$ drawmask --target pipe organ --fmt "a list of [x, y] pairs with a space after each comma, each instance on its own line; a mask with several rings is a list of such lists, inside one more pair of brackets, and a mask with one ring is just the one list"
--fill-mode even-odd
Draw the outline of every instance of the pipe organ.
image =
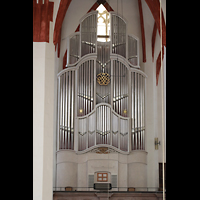
[[121, 17], [116, 15], [117, 14], [112, 14], [111, 21], [111, 33], [112, 49], [112, 53], [118, 54], [124, 56], [122, 57], [126, 57], [126, 24], [124, 20]]
[[74, 118], [75, 114], [74, 110], [75, 90], [75, 71], [73, 70], [69, 70], [71, 71], [66, 71], [59, 77], [58, 82], [58, 88], [59, 94], [58, 92], [59, 112], [58, 117], [59, 127], [59, 131], [58, 129], [59, 135], [59, 149], [74, 149]]
[[104, 42], [97, 41], [97, 11], [92, 11], [82, 18], [80, 22], [80, 32], [76, 33], [69, 38], [68, 64], [66, 65], [66, 69], [62, 70], [58, 75], [58, 111], [57, 120], [58, 124], [57, 129], [57, 150], [64, 149], [70, 149], [79, 152], [85, 152], [100, 146], [109, 147], [122, 153], [127, 153], [133, 150], [145, 150], [145, 80], [147, 76], [139, 69], [138, 48], [138, 38], [126, 34], [126, 22], [114, 12], [110, 12], [111, 25], [110, 42]]
[[78, 73], [77, 72], [78, 77], [77, 88], [78, 92], [77, 99], [77, 108], [78, 108], [77, 112], [77, 116], [81, 116], [86, 115], [91, 112], [94, 108], [94, 78], [95, 80], [94, 73], [94, 60], [87, 60], [79, 66]]
[[81, 56], [83, 56], [87, 54], [94, 53], [96, 52], [96, 48], [97, 34], [97, 25], [96, 27], [97, 21], [97, 12], [96, 14], [92, 14], [87, 16], [86, 18], [82, 20], [80, 30], [81, 28]]
[[[96, 71], [96, 75], [100, 75], [99, 76], [103, 73], [111, 74], [111, 68], [110, 51], [110, 42], [98, 42], [97, 45], [97, 52]], [[102, 84], [98, 84], [97, 82], [96, 89], [96, 104], [97, 104], [102, 102], [111, 104], [111, 84], [106, 85], [106, 87]], [[106, 82], [104, 83], [106, 84]]]
[[78, 60], [80, 56], [79, 57], [80, 52], [79, 54], [80, 50], [80, 46], [79, 48], [80, 44], [79, 45], [80, 36], [78, 32], [77, 34], [76, 34], [71, 38], [70, 39], [70, 52], [69, 59], [69, 63], [72, 64], [78, 61]]

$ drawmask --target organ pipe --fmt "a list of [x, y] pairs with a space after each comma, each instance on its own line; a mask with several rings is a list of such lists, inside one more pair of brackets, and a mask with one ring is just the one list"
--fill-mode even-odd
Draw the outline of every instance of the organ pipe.
[[116, 60], [114, 60], [113, 69], [113, 108], [118, 114], [126, 117], [127, 116], [128, 104], [128, 71], [126, 66], [120, 62]]
[[87, 54], [94, 53], [96, 52], [96, 48], [97, 32], [97, 12], [91, 14], [82, 21], [81, 26], [81, 56], [83, 56]]
[[77, 104], [78, 102], [77, 109], [77, 116], [82, 116], [86, 115], [91, 112], [94, 108], [94, 60], [89, 60], [81, 64], [81, 65], [78, 70], [78, 84], [77, 82], [78, 88], [78, 95], [77, 100], [78, 98]]
[[116, 15], [112, 15], [111, 20], [112, 20], [111, 25], [112, 23], [111, 33], [112, 49], [112, 53], [118, 54], [124, 56], [122, 57], [126, 57], [126, 23], [120, 17]]
[[132, 91], [131, 100], [131, 107], [132, 105], [131, 112], [132, 112], [131, 116], [132, 120], [131, 127], [131, 142], [132, 150], [145, 150], [144, 137], [144, 129], [145, 131], [144, 122], [144, 98], [145, 86], [144, 88], [145, 82], [145, 77], [139, 73], [133, 72], [131, 74], [131, 88], [132, 86], [131, 93]]
[[[110, 53], [118, 54], [126, 58], [126, 45], [128, 45], [127, 59], [134, 65], [138, 65], [138, 46], [137, 39], [131, 36], [127, 37], [128, 44], [126, 44], [126, 23], [118, 16], [112, 13], [111, 22], [111, 42], [97, 42], [97, 12], [93, 12], [86, 17], [81, 23], [81, 31], [70, 38], [69, 64], [77, 63], [78, 59], [86, 54], [97, 53], [96, 57], [85, 59], [82, 63], [78, 63], [64, 71], [58, 77], [58, 137], [59, 149], [74, 149], [74, 129], [76, 129], [76, 136], [78, 140], [78, 151], [82, 151], [93, 146], [102, 144], [107, 145], [111, 145], [125, 152], [129, 151], [129, 134], [131, 135], [131, 150], [145, 150], [145, 125], [144, 121], [145, 101], [145, 75], [139, 71], [129, 67], [125, 62], [110, 58]], [[98, 73], [107, 73], [111, 75], [111, 82], [107, 85], [101, 85], [95, 80]], [[131, 132], [129, 133], [129, 123], [131, 127]], [[76, 73], [77, 83], [75, 80], [75, 71]], [[74, 123], [77, 124], [75, 128]]]
[[129, 36], [128, 37], [128, 59], [130, 63], [134, 65], [138, 65], [138, 52], [137, 39], [133, 38], [135, 37]]
[[77, 32], [73, 37], [70, 38], [70, 52], [69, 59], [69, 63], [72, 64], [78, 61], [78, 60], [80, 56], [80, 36]]
[[74, 119], [73, 121], [74, 113], [74, 101], [73, 103], [74, 95], [75, 73], [75, 71], [67, 71], [59, 77], [59, 99], [58, 97], [59, 103], [59, 108], [58, 112], [60, 117], [59, 118], [59, 149], [73, 149], [74, 147], [73, 143], [74, 139]]
[[[99, 107], [96, 108], [96, 115], [94, 111], [89, 117], [88, 115], [94, 108], [94, 96], [93, 98], [94, 90], [94, 59], [81, 64], [78, 70], [78, 87], [77, 98], [78, 110], [83, 109], [83, 113], [77, 112], [82, 119], [85, 115], [86, 116], [84, 120], [80, 120], [79, 125], [79, 149], [80, 151], [92, 146], [99, 144], [110, 144], [124, 151], [128, 151], [127, 145], [128, 143], [128, 120], [122, 120], [119, 116], [123, 116], [123, 112], [124, 108], [128, 108], [128, 98], [131, 98], [131, 110], [130, 108], [131, 116], [131, 142], [132, 150], [144, 150], [145, 145], [144, 141], [144, 117], [145, 77], [137, 72], [131, 72], [131, 96], [125, 95], [128, 91], [127, 80], [119, 76], [119, 74], [128, 74], [126, 66], [119, 62], [114, 61], [113, 68], [114, 77], [113, 78], [113, 110], [111, 113], [111, 108], [106, 105], [101, 103]], [[68, 70], [59, 77], [59, 112], [60, 131], [59, 138], [60, 149], [74, 149], [74, 121], [75, 79], [75, 70]], [[112, 113], [117, 112], [118, 116]], [[88, 74], [90, 77], [86, 78]]]

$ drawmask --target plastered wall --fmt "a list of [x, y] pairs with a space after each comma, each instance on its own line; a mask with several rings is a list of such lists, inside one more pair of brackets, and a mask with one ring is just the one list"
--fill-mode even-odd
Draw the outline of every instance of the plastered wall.
[[[156, 60], [160, 51], [160, 36], [157, 30], [155, 46], [154, 60], [152, 60], [152, 35], [154, 23], [154, 19], [150, 10], [148, 6], [144, 0], [142, 0], [142, 4], [144, 23], [145, 34], [146, 52], [146, 56], [147, 60], [144, 64], [142, 61], [142, 45], [141, 30], [139, 13], [138, 4], [138, 0], [124, 0], [123, 2], [119, 0], [108, 0], [108, 2], [115, 12], [121, 15], [127, 22], [127, 34], [132, 34], [139, 38], [139, 54], [140, 69], [144, 71], [147, 75], [146, 90], [146, 107], [145, 111], [146, 117], [146, 151], [148, 152], [147, 161], [147, 187], [158, 187], [158, 163], [162, 161], [162, 149], [159, 145], [159, 150], [155, 150], [154, 141], [155, 137], [158, 137], [161, 141], [161, 126], [162, 128], [161, 119], [162, 115], [161, 110], [161, 80], [160, 76], [158, 86], [156, 86]], [[75, 32], [76, 29], [79, 24], [79, 20], [83, 17], [95, 2], [91, 0], [84, 1], [77, 0], [73, 0], [71, 3], [63, 21], [61, 39], [61, 48], [59, 62], [59, 70], [62, 70], [62, 60], [65, 52], [68, 45], [67, 37]], [[165, 5], [166, 1], [162, 0], [162, 6], [165, 19], [166, 15]]]
[[[111, 175], [117, 175], [118, 179], [117, 187], [124, 187], [126, 191], [128, 187], [147, 187], [147, 153], [144, 151], [137, 151], [133, 152], [128, 155], [124, 155], [119, 153], [99, 154], [90, 152], [79, 155], [72, 151], [63, 150], [58, 152], [57, 153], [57, 187], [63, 187], [70, 186], [75, 188], [79, 188], [83, 189], [83, 187], [88, 187], [88, 175], [94, 175], [95, 172], [100, 171], [107, 171], [111, 173]], [[119, 190], [124, 190], [123, 188]]]
[[[67, 45], [66, 37], [73, 33], [79, 24], [79, 20], [90, 8], [95, 2], [95, 0], [73, 0], [69, 7], [63, 22], [61, 41], [61, 49], [60, 58], [57, 58], [57, 53], [53, 44], [53, 33], [55, 22], [60, 0], [50, 0], [54, 3], [53, 22], [50, 22], [50, 40], [49, 44], [43, 43], [33, 43], [33, 200], [52, 199], [53, 187], [58, 186], [57, 174], [59, 167], [65, 170], [71, 167], [76, 168], [79, 173], [73, 175], [78, 181], [78, 187], [84, 185], [88, 171], [88, 162], [84, 158], [81, 163], [59, 166], [56, 151], [56, 92], [57, 88], [56, 79], [57, 74], [62, 68], [62, 61]], [[154, 149], [154, 139], [157, 135], [160, 139], [161, 122], [158, 120], [161, 116], [161, 108], [160, 104], [161, 98], [161, 79], [159, 78], [158, 86], [156, 86], [156, 60], [160, 50], [160, 38], [157, 31], [155, 49], [154, 61], [152, 63], [151, 42], [154, 20], [150, 11], [144, 0], [142, 0], [145, 27], [146, 47], [147, 62], [143, 64], [142, 59], [141, 30], [140, 27], [138, 4], [138, 0], [123, 0], [123, 6], [118, 0], [118, 11], [117, 8], [117, 0], [108, 0], [108, 2], [114, 10], [124, 17], [127, 21], [127, 30], [128, 34], [134, 34], [139, 38], [140, 46], [140, 67], [148, 76], [146, 86], [146, 150], [148, 153], [146, 156], [146, 163], [142, 170], [147, 170], [147, 187], [158, 186], [158, 162], [162, 162], [162, 154], [160, 146], [158, 151]], [[118, 162], [117, 169], [120, 181], [119, 186], [134, 183], [135, 179], [131, 179], [129, 183], [120, 172], [122, 170], [127, 174], [135, 173], [133, 169], [137, 170], [136, 164], [130, 164], [128, 168], [126, 161], [114, 160]], [[165, 4], [167, 0], [162, 0], [162, 6], [166, 18]], [[77, 163], [76, 155], [75, 159]], [[68, 184], [66, 182], [62, 184]]]

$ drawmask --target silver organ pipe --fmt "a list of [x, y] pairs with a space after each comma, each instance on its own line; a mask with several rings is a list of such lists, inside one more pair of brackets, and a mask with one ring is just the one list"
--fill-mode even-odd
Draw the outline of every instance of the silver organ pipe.
[[111, 136], [111, 128], [110, 124], [111, 112], [111, 108], [109, 106], [105, 105], [101, 105], [97, 107], [96, 112], [96, 124], [97, 122], [96, 129], [96, 144], [110, 144]]
[[80, 57], [80, 36], [78, 33], [76, 34], [70, 38], [70, 51], [69, 60], [69, 64], [73, 64], [73, 63], [77, 62]]
[[118, 113], [120, 115], [126, 117], [128, 116], [128, 70], [126, 66], [119, 61], [115, 60], [113, 62], [113, 107], [114, 111]]
[[[124, 151], [128, 151], [128, 132], [129, 122], [127, 117], [124, 112], [125, 108], [128, 110], [128, 97], [124, 93], [128, 92], [127, 86], [128, 80], [121, 77], [117, 74], [127, 74], [128, 72], [126, 66], [119, 62], [114, 61], [113, 68], [114, 75], [113, 86], [113, 108], [111, 112], [111, 107], [104, 103], [98, 104], [95, 109], [93, 102], [94, 86], [94, 60], [88, 60], [81, 64], [78, 70], [77, 98], [78, 110], [77, 114], [78, 116], [78, 150], [81, 151], [98, 144], [104, 144], [111, 145]], [[67, 70], [59, 78], [59, 109], [60, 132], [59, 137], [60, 149], [74, 149], [74, 121], [75, 79], [75, 70]], [[138, 72], [131, 72], [131, 103], [130, 114], [132, 119], [131, 122], [131, 142], [132, 150], [144, 150], [145, 145], [144, 142], [144, 119], [145, 77]], [[113, 109], [118, 108], [117, 111]], [[87, 77], [88, 74], [91, 77]], [[118, 113], [114, 112], [118, 111]]]
[[[97, 11], [89, 13], [86, 18], [82, 20], [81, 25], [80, 33], [75, 33], [70, 39], [69, 63], [72, 64], [78, 61], [84, 55], [97, 52], [97, 57], [88, 58], [81, 63], [62, 72], [58, 77], [58, 135], [59, 149], [74, 149], [74, 128], [76, 128], [78, 143], [78, 151], [82, 151], [93, 146], [102, 144], [107, 145], [111, 145], [123, 151], [129, 151], [128, 147], [129, 141], [129, 134], [131, 134], [131, 150], [145, 150], [145, 119], [144, 115], [145, 111], [145, 74], [126, 65], [126, 63], [117, 59], [110, 59], [110, 53], [118, 54], [126, 58], [126, 22], [115, 14], [111, 14], [111, 42], [97, 42]], [[131, 36], [128, 36], [128, 44], [127, 53], [129, 62], [134, 65], [138, 65], [138, 40]], [[97, 74], [106, 72], [111, 75], [111, 82], [107, 85], [100, 85], [96, 80]], [[131, 123], [131, 133], [129, 133], [129, 123]], [[77, 82], [75, 82], [75, 71], [76, 73]], [[76, 121], [77, 127], [73, 127]]]
[[64, 149], [68, 149], [69, 146], [68, 141], [69, 134], [68, 129], [69, 125], [68, 120], [69, 118], [68, 113], [70, 113], [70, 104], [69, 106], [70, 101], [68, 95], [70, 91], [69, 90], [69, 77], [68, 73], [70, 72], [68, 72], [64, 74], [65, 78], [64, 85], [65, 85], [63, 97], [64, 97], [64, 113], [63, 111], [64, 117], [64, 127], [67, 127], [67, 130], [65, 130], [64, 139]]
[[135, 72], [131, 72], [131, 93], [132, 91], [131, 100], [131, 107], [132, 105], [131, 112], [132, 112], [131, 116], [132, 120], [131, 125], [131, 142], [132, 150], [145, 150], [144, 137], [145, 124], [144, 123], [144, 105], [145, 85], [145, 77], [141, 74]]
[[77, 88], [78, 92], [77, 99], [77, 116], [80, 117], [78, 125], [78, 147], [79, 151], [81, 151], [85, 149], [94, 145], [95, 137], [94, 127], [95, 123], [95, 114], [90, 115], [89, 118], [87, 115], [84, 119], [84, 116], [89, 114], [90, 113], [91, 113], [94, 108], [94, 60], [88, 60], [83, 63], [82, 63], [78, 69], [78, 79]]
[[59, 86], [60, 90], [58, 93], [59, 97], [60, 96], [59, 100], [60, 98], [60, 102], [57, 103], [60, 104], [59, 108], [61, 109], [57, 111], [61, 114], [60, 115], [58, 124], [59, 128], [59, 149], [62, 149], [62, 131], [63, 131], [62, 127], [62, 123], [63, 113], [62, 115], [63, 108], [62, 110], [63, 106], [62, 102], [63, 100], [62, 96], [63, 84], [63, 76], [61, 76], [60, 78], [59, 76], [60, 88]]
[[120, 119], [120, 149], [124, 151], [128, 151], [128, 120]]
[[86, 144], [87, 138], [87, 133], [88, 135], [87, 130], [87, 118], [82, 118], [84, 119], [79, 119], [78, 130], [78, 150], [81, 151], [87, 148]]
[[112, 13], [112, 18], [111, 16], [112, 22], [111, 36], [112, 40], [112, 53], [118, 54], [124, 56], [122, 57], [126, 57], [126, 23], [120, 17], [113, 14]]
[[86, 115], [91, 112], [94, 108], [94, 60], [89, 60], [87, 61], [86, 61], [82, 64], [81, 65], [78, 70], [78, 84], [77, 82], [78, 87], [77, 90], [78, 88], [77, 107], [77, 116], [82, 116]]
[[113, 112], [112, 115], [112, 120], [113, 118], [112, 125], [112, 145], [117, 148], [118, 148], [118, 118]]
[[[111, 74], [111, 69], [110, 52], [110, 43], [108, 42], [97, 42], [97, 54], [96, 71], [96, 75], [98, 75], [100, 73], [106, 73]], [[110, 92], [111, 94], [111, 86], [110, 82], [107, 86], [101, 85], [97, 83], [96, 88], [97, 95], [95, 96], [97, 97], [96, 104], [104, 102], [105, 103], [111, 103]]]
[[94, 12], [84, 19], [81, 23], [81, 56], [83, 56], [90, 53], [95, 53], [96, 51], [96, 47], [97, 29], [97, 12]]
[[138, 49], [137, 45], [137, 41], [134, 37], [130, 36], [128, 36], [128, 59], [130, 63], [134, 65], [138, 65], [138, 54], [137, 50], [138, 52], [137, 48]]
[[138, 73], [138, 106], [137, 104], [138, 108], [138, 125], [137, 123], [138, 131], [138, 147], [140, 150], [140, 144], [141, 146], [140, 139], [140, 127], [141, 129], [140, 122], [140, 113], [141, 115], [140, 110], [140, 76]]
[[88, 126], [89, 124], [88, 129], [88, 147], [94, 146], [95, 144], [95, 124], [96, 126], [95, 119], [96, 121], [95, 113], [94, 113], [88, 117]]
[[74, 70], [72, 71], [67, 71], [60, 76], [58, 81], [60, 84], [58, 93], [59, 95], [59, 111], [58, 109], [59, 115], [59, 149], [73, 149], [74, 147], [74, 119], [73, 121], [74, 115], [74, 92], [75, 76], [75, 72]]

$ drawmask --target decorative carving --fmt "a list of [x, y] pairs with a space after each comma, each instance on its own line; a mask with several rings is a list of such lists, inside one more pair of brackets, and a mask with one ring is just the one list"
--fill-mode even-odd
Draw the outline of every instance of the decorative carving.
[[107, 73], [99, 73], [97, 76], [97, 82], [101, 85], [108, 85], [110, 82], [110, 75]]
[[107, 147], [100, 147], [96, 148], [90, 151], [91, 152], [101, 154], [106, 154], [114, 152], [117, 152], [115, 150]]

